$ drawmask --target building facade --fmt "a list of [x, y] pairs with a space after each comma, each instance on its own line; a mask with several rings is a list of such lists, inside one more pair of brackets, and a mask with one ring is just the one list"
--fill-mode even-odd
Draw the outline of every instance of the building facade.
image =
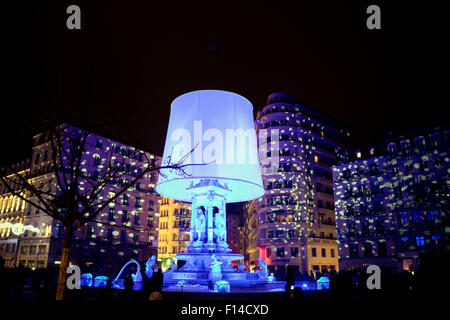
[[421, 132], [416, 134], [389, 139], [378, 145], [342, 154], [339, 158], [341, 163], [333, 168], [333, 174], [338, 231], [340, 264], [340, 269], [363, 268], [371, 264], [386, 266], [398, 271], [404, 269], [409, 270], [417, 268], [420, 262], [420, 254], [426, 252], [449, 251], [448, 237], [450, 233], [449, 221], [450, 181], [450, 157], [449, 153], [450, 129], [446, 127]]
[[268, 97], [267, 104], [257, 115], [256, 123], [259, 139], [259, 159], [263, 163], [262, 172], [266, 192], [263, 197], [249, 203], [246, 212], [245, 250], [248, 261], [251, 265], [259, 257], [265, 259], [271, 273], [283, 275], [289, 269], [303, 274], [320, 271], [338, 270], [338, 261], [331, 166], [336, 162], [336, 149], [346, 149], [349, 142], [349, 133], [342, 125], [309, 108], [302, 106], [291, 96], [281, 93], [275, 93]]
[[[19, 245], [19, 238], [24, 226], [24, 214], [27, 203], [22, 199], [12, 194], [6, 186], [0, 182], [0, 255], [5, 261], [5, 267], [14, 267], [16, 264], [17, 252]], [[30, 160], [25, 160], [12, 166], [14, 171], [7, 170], [6, 168], [3, 168], [1, 173], [6, 180], [16, 180], [19, 178], [14, 174], [16, 173], [24, 177], [28, 176], [29, 172]], [[20, 190], [14, 190], [15, 192]]]
[[227, 230], [227, 242], [229, 247], [232, 253], [242, 254], [241, 247], [241, 236], [240, 232], [243, 225], [241, 219], [242, 207], [234, 204], [229, 204], [227, 207], [226, 228]]
[[190, 236], [190, 229], [191, 203], [184, 202], [164, 197], [160, 198], [160, 215], [159, 224], [158, 259], [164, 269], [169, 268], [173, 261], [176, 254], [184, 251], [189, 244]]
[[[107, 207], [97, 218], [98, 222], [90, 222], [73, 234], [71, 263], [84, 267], [95, 267], [107, 270], [115, 271], [131, 258], [141, 261], [145, 260], [157, 251], [159, 197], [154, 190], [157, 180], [157, 172], [148, 172], [134, 185]], [[140, 166], [150, 158], [157, 166], [160, 162], [160, 158], [149, 153], [92, 133], [87, 139], [85, 151], [82, 158], [82, 170], [88, 178], [84, 181], [80, 181], [79, 189], [88, 188], [97, 180], [102, 171], [107, 165], [108, 159], [112, 159], [113, 164], [124, 163], [127, 167], [127, 173], [116, 179], [110, 180], [98, 197], [99, 201], [105, 198], [109, 198], [123, 186], [127, 184], [142, 170]], [[21, 264], [31, 268], [41, 268], [58, 265], [61, 255], [64, 229], [59, 221], [42, 212], [37, 208], [27, 204], [22, 211], [23, 224], [33, 226], [35, 232], [27, 230], [19, 237], [15, 265]], [[57, 184], [53, 169], [50, 143], [45, 134], [39, 134], [33, 137], [33, 145], [31, 161], [29, 168], [31, 183], [43, 186], [45, 191], [53, 194], [57, 192]]]

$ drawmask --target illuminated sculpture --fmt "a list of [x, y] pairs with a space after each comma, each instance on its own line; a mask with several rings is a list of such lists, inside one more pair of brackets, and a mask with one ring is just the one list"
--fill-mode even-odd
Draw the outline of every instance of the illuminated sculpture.
[[215, 282], [214, 290], [215, 292], [224, 293], [230, 292], [230, 286], [229, 282], [222, 280]]
[[242, 261], [241, 261], [237, 268], [239, 268], [237, 269], [241, 271], [239, 272], [244, 272], [247, 267], [244, 265]]
[[81, 275], [80, 285], [82, 286], [86, 286], [91, 287], [93, 283], [93, 275], [90, 273], [85, 273]]
[[218, 281], [222, 279], [222, 275], [221, 266], [222, 262], [218, 261], [214, 253], [211, 257], [211, 261], [210, 268], [209, 277], [208, 279], [215, 282], [216, 281]]
[[330, 289], [330, 282], [328, 277], [324, 276], [317, 280], [317, 290], [323, 290]]
[[259, 257], [258, 260], [258, 264], [261, 269], [259, 272], [259, 278], [262, 279], [267, 279], [268, 276], [267, 263]]
[[146, 263], [145, 274], [148, 279], [151, 279], [152, 275], [153, 275], [154, 271], [153, 269], [156, 264], [156, 259], [155, 255], [152, 255], [151, 258], [148, 259]]
[[246, 98], [231, 92], [212, 90], [200, 90], [181, 95], [172, 102], [170, 118], [162, 162], [164, 165], [178, 163], [184, 166], [182, 171], [174, 169], [161, 169], [156, 192], [166, 197], [192, 203], [192, 209], [190, 229], [190, 242], [185, 253], [179, 253], [174, 258], [187, 262], [180, 268], [164, 276], [164, 283], [175, 284], [182, 280], [197, 284], [210, 281], [224, 280], [232, 284], [246, 279], [246, 273], [235, 271], [230, 262], [244, 259], [242, 255], [231, 253], [226, 240], [226, 203], [246, 201], [261, 197], [264, 193], [256, 141], [252, 105]]
[[178, 266], [175, 262], [176, 261], [173, 261], [169, 268], [170, 269], [166, 271], [168, 272], [172, 272], [176, 270], [177, 270]]
[[109, 278], [106, 276], [96, 276], [94, 280], [94, 287], [106, 287], [107, 283]]

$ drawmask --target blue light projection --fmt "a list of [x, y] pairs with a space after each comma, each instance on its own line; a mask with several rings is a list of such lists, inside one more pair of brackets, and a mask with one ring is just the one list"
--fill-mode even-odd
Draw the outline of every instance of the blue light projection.
[[228, 203], [244, 201], [257, 198], [264, 194], [256, 142], [256, 132], [254, 128], [253, 106], [247, 99], [234, 93], [217, 90], [200, 90], [181, 95], [172, 102], [170, 118], [162, 162], [166, 165], [168, 162], [175, 163], [182, 160], [184, 164], [203, 164], [185, 167], [186, 175], [181, 176], [178, 170], [165, 169], [161, 170], [156, 189], [158, 193], [164, 196], [182, 201], [192, 202], [193, 192], [193, 186], [204, 180], [211, 180], [219, 185], [226, 193]]
[[85, 273], [81, 275], [80, 284], [82, 286], [84, 286], [91, 287], [93, 283], [93, 275], [90, 273]]
[[[231, 266], [231, 262], [244, 259], [243, 255], [231, 253], [226, 240], [226, 203], [251, 200], [263, 195], [264, 191], [259, 162], [253, 116], [253, 108], [250, 102], [242, 96], [229, 92], [214, 90], [202, 90], [188, 93], [176, 98], [172, 104], [169, 124], [162, 164], [177, 163], [188, 165], [183, 175], [178, 170], [162, 170], [156, 189], [162, 196], [192, 203], [192, 209], [190, 229], [190, 242], [186, 252], [177, 254], [174, 259], [185, 261], [183, 266], [165, 275], [164, 283], [167, 288], [174, 290], [187, 285], [204, 286], [211, 282], [217, 284], [217, 290], [228, 290], [225, 281], [231, 285], [247, 285], [253, 282], [267, 283], [267, 273], [253, 274], [236, 270]], [[210, 143], [203, 147], [205, 141]]]
[[436, 250], [436, 248], [445, 248], [446, 242], [441, 239], [447, 238], [445, 228], [448, 224], [448, 214], [450, 199], [450, 165], [449, 152], [450, 130], [447, 126], [411, 135], [391, 139], [377, 146], [359, 150], [353, 153], [345, 153], [340, 156], [341, 163], [333, 168], [335, 196], [339, 242], [339, 255], [344, 268], [357, 267], [361, 259], [375, 261], [375, 259], [395, 269], [404, 269], [401, 260], [411, 261], [412, 265], [417, 266], [419, 252]]
[[94, 280], [94, 287], [106, 287], [107, 283], [109, 278], [106, 276], [96, 276]]

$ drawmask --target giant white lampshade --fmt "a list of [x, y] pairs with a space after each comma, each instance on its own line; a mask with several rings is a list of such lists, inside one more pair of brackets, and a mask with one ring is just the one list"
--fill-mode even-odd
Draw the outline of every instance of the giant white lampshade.
[[262, 196], [264, 192], [258, 155], [256, 134], [253, 115], [253, 107], [249, 100], [235, 93], [217, 90], [200, 90], [184, 94], [175, 99], [171, 105], [171, 111], [162, 164], [174, 163], [184, 158], [183, 164], [194, 164], [184, 168], [186, 175], [181, 174], [179, 170], [167, 169], [161, 170], [156, 189], [158, 193], [166, 197], [188, 202], [192, 202], [195, 195], [193, 190], [207, 180], [222, 187], [227, 203], [251, 200]]

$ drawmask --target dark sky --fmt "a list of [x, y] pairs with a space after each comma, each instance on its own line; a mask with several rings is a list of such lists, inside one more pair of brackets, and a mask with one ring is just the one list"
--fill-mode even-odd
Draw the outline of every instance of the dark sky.
[[[41, 130], [45, 107], [64, 111], [61, 120], [77, 123], [81, 120], [94, 123], [113, 121], [118, 122], [120, 139], [135, 145], [138, 141], [144, 149], [161, 155], [165, 138], [171, 101], [180, 94], [197, 89], [220, 89], [233, 91], [247, 97], [257, 110], [263, 106], [268, 94], [279, 91], [287, 92], [303, 103], [327, 114], [348, 125], [357, 143], [364, 144], [379, 141], [382, 137], [383, 122], [387, 122], [399, 128], [398, 132], [416, 130], [449, 122], [443, 113], [448, 104], [442, 98], [446, 81], [441, 80], [443, 47], [448, 38], [442, 28], [445, 22], [443, 9], [423, 3], [418, 7], [410, 2], [351, 1], [241, 1], [236, 3], [211, 1], [203, 3], [164, 1], [69, 1], [16, 0], [2, 2], [0, 39], [2, 88], [0, 101], [2, 113], [1, 138], [1, 164], [28, 156], [31, 136]], [[382, 14], [382, 30], [366, 29], [366, 7], [371, 4], [379, 4]], [[81, 8], [81, 30], [67, 30], [66, 25], [66, 7], [77, 3]], [[212, 36], [216, 39], [216, 52], [210, 50]]]

